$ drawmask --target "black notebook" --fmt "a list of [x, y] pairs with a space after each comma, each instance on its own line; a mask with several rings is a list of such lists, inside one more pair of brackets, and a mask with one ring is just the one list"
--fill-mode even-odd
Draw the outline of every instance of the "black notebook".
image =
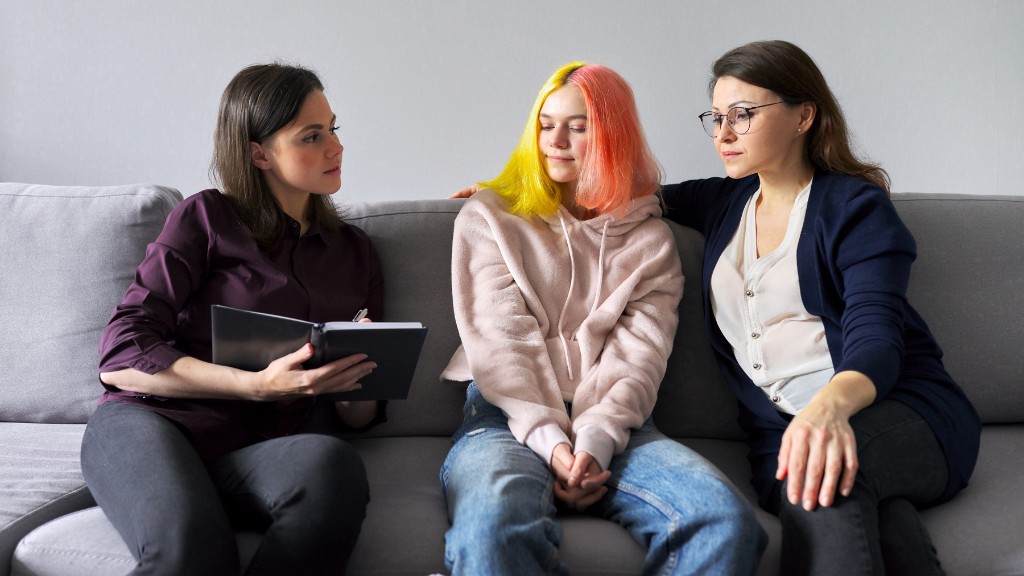
[[211, 308], [212, 320], [212, 363], [253, 371], [263, 370], [273, 361], [297, 350], [307, 342], [314, 346], [314, 356], [302, 366], [312, 368], [352, 354], [363, 353], [378, 366], [360, 381], [362, 389], [325, 395], [334, 400], [386, 400], [406, 398], [428, 329], [417, 323], [379, 322], [339, 322], [315, 323], [287, 317], [248, 311], [214, 304]]

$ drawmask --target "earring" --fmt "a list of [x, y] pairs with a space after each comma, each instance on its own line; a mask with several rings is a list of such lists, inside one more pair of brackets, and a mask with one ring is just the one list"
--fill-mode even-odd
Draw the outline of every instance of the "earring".
[[797, 128], [797, 131], [798, 133], [802, 131], [802, 129], [801, 128]]

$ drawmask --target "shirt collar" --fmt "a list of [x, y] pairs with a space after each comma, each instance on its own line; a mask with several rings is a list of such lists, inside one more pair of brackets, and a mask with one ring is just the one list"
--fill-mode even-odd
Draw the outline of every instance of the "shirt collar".
[[[327, 247], [332, 244], [331, 235], [326, 233], [326, 229], [319, 221], [315, 219], [311, 221], [310, 226], [305, 236], [318, 236]], [[294, 229], [296, 231], [301, 228], [298, 222], [286, 214], [282, 213], [285, 221], [286, 233], [290, 236], [297, 237], [297, 232], [293, 232]]]

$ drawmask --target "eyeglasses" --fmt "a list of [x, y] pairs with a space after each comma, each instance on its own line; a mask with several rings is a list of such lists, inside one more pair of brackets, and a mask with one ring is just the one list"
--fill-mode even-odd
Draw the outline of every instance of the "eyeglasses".
[[729, 126], [732, 131], [739, 135], [747, 133], [750, 127], [751, 111], [757, 109], [783, 103], [783, 101], [750, 107], [733, 107], [724, 115], [709, 111], [700, 114], [699, 118], [705, 131], [710, 137], [714, 138], [721, 129], [722, 119], [726, 118]]

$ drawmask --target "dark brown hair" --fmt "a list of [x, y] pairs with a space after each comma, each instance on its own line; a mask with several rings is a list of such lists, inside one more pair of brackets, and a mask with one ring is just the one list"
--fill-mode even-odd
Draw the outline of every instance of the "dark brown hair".
[[[271, 247], [281, 239], [285, 225], [284, 212], [269, 190], [263, 172], [252, 163], [250, 142], [262, 143], [295, 119], [307, 97], [313, 90], [323, 91], [323, 85], [314, 72], [297, 66], [274, 63], [250, 66], [240, 71], [229, 83], [222, 95], [214, 138], [214, 152], [210, 173], [225, 195], [234, 201], [244, 226], [262, 248]], [[313, 194], [310, 200], [310, 218], [323, 226], [334, 229], [341, 225], [341, 218], [336, 207], [329, 197]]]
[[776, 94], [790, 107], [810, 101], [816, 105], [816, 117], [807, 137], [807, 154], [812, 164], [819, 169], [861, 177], [879, 186], [888, 194], [890, 190], [890, 181], [887, 173], [879, 165], [861, 160], [852, 150], [846, 121], [837, 100], [829, 88], [821, 72], [809, 55], [794, 44], [784, 41], [776, 40], [750, 43], [731, 50], [716, 60], [712, 67], [712, 77], [709, 84], [709, 94], [720, 77], [733, 77], [744, 82], [770, 90]]

